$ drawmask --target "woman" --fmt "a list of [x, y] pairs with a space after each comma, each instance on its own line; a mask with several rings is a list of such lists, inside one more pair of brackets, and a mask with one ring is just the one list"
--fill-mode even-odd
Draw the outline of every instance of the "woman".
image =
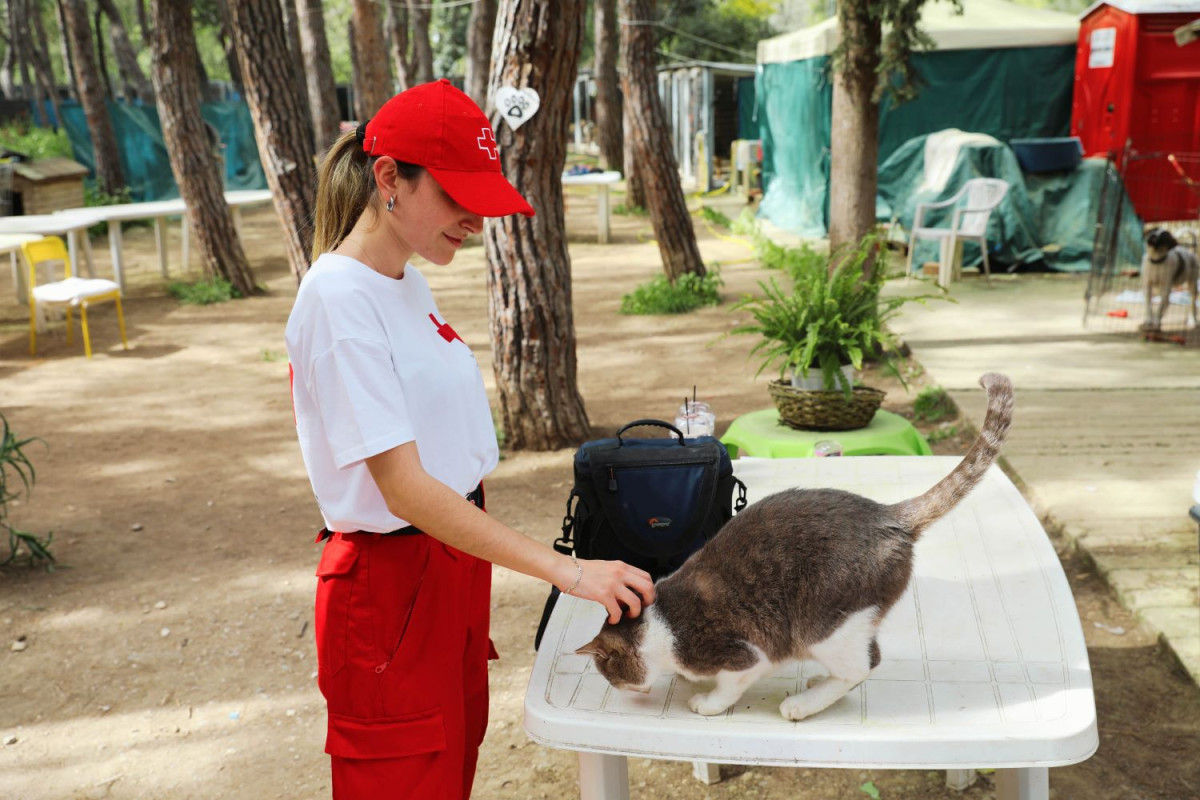
[[330, 712], [326, 750], [331, 755], [334, 798], [468, 798], [487, 719], [487, 659], [496, 657], [488, 636], [491, 563], [550, 582], [569, 594], [603, 603], [612, 622], [654, 601], [650, 575], [620, 562], [576, 561], [485, 515], [481, 479], [496, 466], [499, 452], [481, 375], [471, 351], [439, 313], [424, 276], [407, 261], [415, 254], [436, 265], [449, 264], [467, 236], [481, 231], [484, 217], [535, 212], [503, 177], [490, 122], [468, 97], [445, 80], [412, 88], [389, 100], [372, 120], [334, 144], [320, 168], [313, 249], [316, 259], [301, 285], [286, 331], [296, 421], [304, 461], [326, 525], [318, 540], [328, 538], [317, 571], [316, 630], [320, 686]]

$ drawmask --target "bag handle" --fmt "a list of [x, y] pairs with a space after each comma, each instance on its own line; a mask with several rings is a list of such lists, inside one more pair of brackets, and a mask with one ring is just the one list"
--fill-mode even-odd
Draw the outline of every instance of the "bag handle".
[[640, 419], [625, 425], [617, 431], [616, 436], [618, 443], [618, 447], [623, 446], [621, 439], [621, 435], [632, 428], [642, 426], [652, 426], [664, 428], [674, 433], [678, 438], [680, 446], [686, 446], [684, 439], [684, 434], [675, 426], [661, 420], [647, 419]]

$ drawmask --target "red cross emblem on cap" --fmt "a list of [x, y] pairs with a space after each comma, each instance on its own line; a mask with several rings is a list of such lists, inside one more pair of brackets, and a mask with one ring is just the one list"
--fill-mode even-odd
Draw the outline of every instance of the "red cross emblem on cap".
[[487, 152], [490, 160], [496, 160], [498, 152], [492, 129], [484, 126], [481, 130], [481, 135], [476, 139], [478, 148]]

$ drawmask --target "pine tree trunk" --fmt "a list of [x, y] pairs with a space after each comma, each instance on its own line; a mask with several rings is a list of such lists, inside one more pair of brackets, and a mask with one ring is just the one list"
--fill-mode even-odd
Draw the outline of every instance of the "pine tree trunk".
[[218, 34], [230, 76], [230, 81], [236, 91], [240, 94], [244, 94], [245, 90], [241, 67], [238, 60], [232, 27], [231, 14], [228, 0], [215, 0], [222, 22]]
[[412, 26], [411, 36], [412, 48], [413, 78], [415, 84], [422, 84], [434, 80], [432, 49], [430, 43], [429, 31], [431, 16], [427, 0], [409, 0], [409, 16]]
[[594, 69], [597, 91], [595, 107], [597, 141], [599, 146], [602, 166], [610, 170], [619, 170], [624, 168], [624, 157], [623, 116], [620, 80], [617, 70], [620, 40], [617, 30], [617, 0], [595, 0], [594, 25], [595, 30]]
[[380, 6], [375, 0], [353, 0], [352, 22], [355, 36], [355, 54], [358, 66], [355, 86], [363, 121], [373, 115], [393, 94], [388, 69], [388, 56], [383, 34]]
[[834, 71], [831, 130], [830, 201], [830, 244], [832, 248], [858, 241], [875, 228], [879, 130], [879, 104], [872, 98], [878, 79], [877, 70], [880, 58], [881, 26], [879, 20], [870, 18], [867, 0], [840, 0], [839, 5], [839, 24], [842, 41], [847, 43], [846, 59]]
[[320, 0], [295, 0], [296, 4], [302, 57], [307, 84], [307, 91], [312, 117], [316, 152], [323, 153], [339, 134], [340, 112], [338, 107], [337, 94], [326, 31], [324, 12]]
[[70, 38], [74, 65], [74, 78], [92, 142], [96, 177], [98, 188], [111, 196], [125, 186], [119, 159], [115, 133], [107, 108], [93, 49], [85, 0], [63, 0], [63, 9]]
[[[285, 38], [288, 48], [290, 62], [295, 65], [304, 65], [303, 50], [300, 39], [299, 22], [296, 0], [279, 0], [285, 28]], [[302, 74], [296, 76], [299, 94], [306, 119], [312, 120], [312, 110], [308, 89], [307, 76], [304, 70], [299, 70]], [[314, 153], [317, 146], [314, 132]]]
[[302, 108], [293, 64], [289, 62], [282, 15], [278, 0], [237, 0], [231, 7], [231, 28], [244, 81], [246, 98], [254, 125], [260, 158], [282, 227], [289, 264], [298, 282], [309, 267], [315, 199], [315, 173], [313, 139], [308, 116]]
[[504, 172], [538, 212], [533, 219], [518, 215], [487, 220], [484, 233], [488, 259], [488, 287], [493, 359], [501, 422], [513, 450], [549, 450], [575, 445], [591, 434], [586, 412], [577, 384], [576, 340], [573, 320], [570, 260], [566, 241], [561, 175], [565, 163], [572, 96], [583, 29], [584, 0], [502, 0], [498, 12], [488, 96], [504, 85], [534, 89], [540, 96], [540, 111], [515, 132], [492, 113]]
[[[647, 208], [650, 213], [666, 276], [672, 281], [688, 271], [704, 277], [706, 269], [701, 257], [680, 181], [665, 112], [658, 95], [654, 51], [654, 27], [647, 25], [623, 25], [621, 35], [621, 63], [624, 69], [623, 91], [630, 127], [626, 134], [633, 140], [634, 161], [639, 165]], [[620, 17], [629, 20], [651, 20], [649, 0], [620, 0]]]
[[78, 102], [78, 93], [73, 81], [74, 69], [73, 57], [70, 47], [70, 38], [65, 18], [65, 13], [63, 7], [63, 0], [55, 0], [55, 8], [58, 25], [61, 56], [67, 78], [66, 83], [69, 96]]
[[95, 34], [96, 44], [95, 54], [97, 67], [104, 84], [105, 92], [108, 99], [126, 99], [123, 86], [120, 92], [114, 90], [111, 76], [109, 70], [108, 59], [105, 46], [107, 39], [103, 29], [104, 23], [104, 14], [98, 6], [94, 12], [93, 23], [92, 27]]
[[634, 139], [632, 131], [631, 109], [622, 97], [623, 137], [623, 157], [624, 169], [623, 173], [626, 185], [625, 204], [627, 208], [646, 208], [647, 203], [641, 166], [638, 161], [634, 148]]
[[32, 29], [27, 26], [21, 34], [30, 43], [36, 42], [36, 46], [29, 46], [32, 64], [35, 74], [37, 83], [52, 108], [54, 121], [52, 126], [56, 129], [63, 123], [58, 100], [57, 90], [51, 62], [47, 36], [40, 8], [34, 0], [25, 0], [28, 18], [31, 22]]
[[196, 63], [199, 59], [192, 21], [192, 0], [154, 0], [151, 10], [153, 21], [151, 47], [155, 102], [172, 171], [187, 209], [189, 232], [198, 246], [207, 274], [224, 277], [245, 296], [256, 292], [254, 279], [223, 194], [220, 162], [210, 146], [200, 110], [202, 98]]
[[464, 91], [482, 108], [487, 109], [487, 93], [492, 44], [497, 12], [496, 0], [479, 0], [472, 9], [468, 25], [466, 62]]
[[136, 54], [114, 0], [98, 0], [100, 8], [109, 19], [113, 46], [122, 78], [127, 87], [132, 87], [137, 97], [143, 100], [150, 100], [153, 92], [151, 85], [139, 66]]
[[412, 75], [411, 60], [408, 54], [408, 15], [406, 7], [401, 7], [394, 3], [388, 2], [387, 7], [387, 12], [385, 20], [385, 28], [389, 42], [389, 48], [395, 72], [395, 82], [399, 92], [410, 88]]

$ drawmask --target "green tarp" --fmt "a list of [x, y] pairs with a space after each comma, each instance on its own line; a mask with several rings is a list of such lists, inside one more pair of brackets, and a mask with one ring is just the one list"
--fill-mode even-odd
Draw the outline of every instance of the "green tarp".
[[[170, 166], [156, 109], [152, 106], [131, 105], [109, 102], [108, 108], [116, 136], [122, 170], [133, 201], [147, 201], [177, 197], [179, 193]], [[268, 187], [259, 160], [249, 110], [243, 101], [223, 101], [204, 104], [201, 109], [202, 116], [215, 130], [222, 146], [226, 190], [263, 189]], [[82, 108], [78, 103], [66, 102], [61, 105], [64, 126], [71, 142], [74, 159], [94, 172], [94, 160], [90, 136]]]
[[[991, 264], [1023, 265], [1043, 261], [1047, 267], [1063, 271], [1089, 271], [1102, 185], [1107, 176], [1104, 159], [1086, 159], [1074, 170], [1035, 174], [1023, 174], [1012, 150], [1004, 144], [967, 144], [962, 147], [943, 190], [918, 192], [924, 172], [925, 135], [903, 144], [880, 168], [877, 210], [880, 221], [898, 220], [906, 231], [911, 231], [917, 204], [948, 200], [972, 177], [995, 177], [1007, 181], [1010, 189], [989, 220], [988, 235]], [[1122, 239], [1140, 242], [1141, 223], [1126, 199], [1120, 218]], [[913, 257], [914, 269], [923, 262], [938, 260], [937, 241], [920, 240]], [[932, 210], [923, 217], [922, 225], [949, 225], [949, 210]], [[963, 264], [969, 266], [981, 263], [978, 246], [969, 242], [964, 244]]]
[[[949, 128], [989, 134], [1004, 142], [1012, 139], [1066, 136], [1069, 128], [1075, 47], [1058, 45], [1042, 47], [935, 51], [913, 55], [913, 64], [924, 85], [917, 99], [894, 108], [887, 100], [881, 110], [879, 163], [883, 163], [898, 149], [912, 138]], [[829, 56], [823, 55], [798, 61], [761, 64], [758, 86], [760, 135], [764, 143], [764, 180], [766, 191], [760, 211], [775, 224], [807, 236], [821, 237], [827, 232], [832, 91], [828, 76]]]

